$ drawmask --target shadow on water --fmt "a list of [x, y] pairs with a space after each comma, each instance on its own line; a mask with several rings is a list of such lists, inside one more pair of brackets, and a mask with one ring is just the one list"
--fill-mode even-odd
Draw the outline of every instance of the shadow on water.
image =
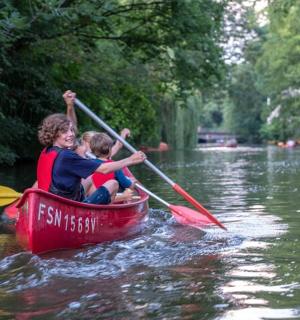
[[[149, 155], [169, 176], [184, 187], [208, 208], [228, 227], [229, 231], [225, 232], [218, 228], [212, 228], [204, 231], [180, 225], [158, 204], [152, 201], [148, 220], [142, 233], [134, 238], [80, 249], [50, 253], [39, 257], [20, 250], [11, 234], [0, 234], [0, 318], [7, 319], [53, 319], [238, 319], [285, 319], [300, 318], [299, 279], [299, 260], [295, 241], [298, 237], [296, 231], [299, 226], [299, 217], [289, 213], [297, 213], [298, 207], [286, 200], [292, 188], [296, 188], [300, 172], [300, 165], [297, 156], [263, 148], [236, 148], [232, 152], [220, 150], [196, 150], [188, 152], [171, 152]], [[147, 170], [136, 168], [135, 173], [148, 188], [172, 203], [187, 205], [172, 190]]]

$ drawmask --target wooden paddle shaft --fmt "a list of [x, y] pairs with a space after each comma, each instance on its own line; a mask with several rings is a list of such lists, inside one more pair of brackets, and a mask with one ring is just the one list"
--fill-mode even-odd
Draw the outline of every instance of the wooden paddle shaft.
[[[98, 124], [104, 129], [112, 136], [121, 142], [129, 151], [133, 153], [137, 152], [137, 150], [133, 147], [124, 139], [110, 127], [98, 116], [79, 100], [76, 97], [75, 102], [75, 104]], [[163, 179], [169, 184], [173, 187], [176, 184], [170, 179], [154, 165], [148, 160], [146, 159], [144, 162], [147, 166], [155, 172]]]

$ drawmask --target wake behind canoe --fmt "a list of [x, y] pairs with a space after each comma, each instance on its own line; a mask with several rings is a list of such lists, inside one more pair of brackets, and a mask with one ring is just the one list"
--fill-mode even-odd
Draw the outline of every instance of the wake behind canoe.
[[77, 248], [87, 245], [101, 243], [107, 241], [118, 240], [133, 236], [141, 231], [148, 212], [148, 195], [139, 191], [141, 199], [127, 203], [104, 205], [95, 205], [78, 202], [57, 196], [39, 189], [35, 189], [31, 188], [26, 190], [17, 206], [16, 229], [17, 240], [23, 248], [37, 254], [55, 250]]

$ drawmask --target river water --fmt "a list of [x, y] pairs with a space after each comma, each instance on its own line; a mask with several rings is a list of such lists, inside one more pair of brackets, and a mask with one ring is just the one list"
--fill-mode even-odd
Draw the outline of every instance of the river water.
[[[218, 319], [242, 320], [253, 319], [300, 319], [300, 260], [299, 256], [300, 220], [300, 149], [289, 150], [272, 147], [239, 147], [235, 148], [212, 148], [149, 154], [149, 159], [171, 178], [183, 187], [216, 216], [228, 228], [227, 232], [216, 227], [208, 230], [200, 230], [180, 225], [173, 219], [168, 210], [154, 200], [150, 201], [149, 218], [142, 233], [132, 239], [99, 245], [79, 250], [62, 251], [39, 256], [22, 251], [16, 243], [14, 235], [8, 233], [2, 224], [0, 228], [0, 319]], [[141, 166], [132, 170], [146, 187], [172, 204], [188, 206], [169, 186], [147, 168]], [[30, 165], [9, 169], [0, 169], [0, 184], [9, 186], [21, 191], [34, 181], [34, 167]]]

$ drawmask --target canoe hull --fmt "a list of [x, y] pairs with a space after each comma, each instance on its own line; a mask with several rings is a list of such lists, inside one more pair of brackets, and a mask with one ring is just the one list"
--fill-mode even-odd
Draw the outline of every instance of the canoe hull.
[[148, 195], [142, 194], [141, 200], [126, 204], [100, 205], [93, 205], [75, 202], [37, 189], [27, 189], [18, 205], [18, 214], [16, 224], [16, 233], [17, 239], [21, 246], [33, 253], [38, 254], [55, 250], [77, 248], [87, 245], [101, 243], [107, 241], [118, 240], [135, 235], [141, 231], [148, 212]]

